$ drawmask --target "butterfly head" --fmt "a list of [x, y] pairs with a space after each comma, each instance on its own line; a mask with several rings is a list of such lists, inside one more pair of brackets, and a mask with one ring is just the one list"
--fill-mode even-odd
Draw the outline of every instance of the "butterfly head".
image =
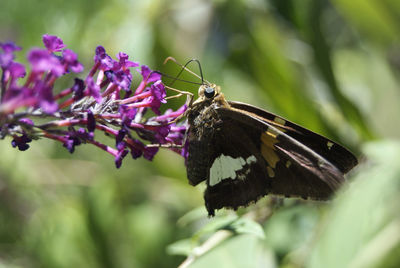
[[210, 84], [206, 83], [208, 84], [204, 84], [199, 87], [198, 94], [199, 98], [195, 101], [195, 103], [199, 103], [208, 100], [212, 100], [217, 97], [221, 95], [221, 87], [214, 84]]
[[214, 84], [204, 84], [200, 86], [198, 92], [199, 98], [206, 99], [211, 99], [215, 97], [220, 94], [221, 90], [220, 87]]

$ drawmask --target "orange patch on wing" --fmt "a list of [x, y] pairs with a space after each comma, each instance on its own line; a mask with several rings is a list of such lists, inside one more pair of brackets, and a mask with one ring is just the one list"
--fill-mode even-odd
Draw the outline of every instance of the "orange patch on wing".
[[262, 133], [261, 138], [261, 152], [263, 157], [271, 168], [275, 168], [277, 163], [280, 159], [275, 150], [274, 145], [279, 142], [276, 138], [278, 134], [278, 133], [271, 131], [267, 131]]

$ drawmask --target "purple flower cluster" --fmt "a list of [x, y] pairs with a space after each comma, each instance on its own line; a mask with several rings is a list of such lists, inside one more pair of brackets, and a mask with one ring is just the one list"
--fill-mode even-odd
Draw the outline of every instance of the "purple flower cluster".
[[[73, 153], [76, 146], [83, 144], [92, 144], [114, 156], [116, 166], [120, 167], [124, 157], [130, 153], [134, 159], [142, 157], [151, 161], [161, 145], [171, 145], [170, 148], [185, 157], [186, 153], [183, 144], [187, 125], [181, 124], [177, 125], [174, 120], [183, 114], [188, 107], [184, 105], [176, 111], [168, 109], [162, 114], [161, 105], [166, 103], [166, 89], [161, 80], [161, 74], [151, 70], [147, 66], [128, 60], [128, 55], [122, 52], [117, 55], [117, 60], [110, 57], [102, 46], [98, 46], [95, 51], [94, 63], [85, 79], [76, 78], [70, 88], [56, 91], [54, 85], [58, 78], [67, 74], [83, 72], [83, 66], [78, 60], [77, 54], [66, 48], [62, 40], [55, 36], [43, 35], [44, 49], [36, 48], [30, 50], [27, 57], [31, 69], [28, 75], [24, 65], [15, 61], [15, 52], [22, 49], [12, 43], [0, 43], [0, 66], [2, 70], [0, 110], [0, 138], [12, 137], [12, 146], [22, 150], [28, 150], [30, 141], [42, 138], [48, 138], [61, 142], [68, 151]], [[96, 140], [95, 130], [104, 132], [116, 141], [112, 147]], [[141, 82], [136, 86], [132, 85], [133, 74], [130, 69], [136, 69], [141, 75]], [[43, 124], [43, 119], [49, 120]]]

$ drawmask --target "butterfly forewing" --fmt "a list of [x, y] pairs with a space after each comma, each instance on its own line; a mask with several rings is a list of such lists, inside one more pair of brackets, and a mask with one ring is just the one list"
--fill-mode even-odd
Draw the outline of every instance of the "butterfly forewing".
[[333, 164], [344, 173], [346, 173], [353, 168], [357, 164], [357, 160], [352, 153], [342, 146], [327, 138], [276, 115], [251, 105], [239, 102], [229, 101], [231, 107], [245, 113], [250, 113], [250, 116], [256, 117], [274, 126], [278, 127], [286, 134], [292, 137], [301, 143], [314, 151], [326, 159]]

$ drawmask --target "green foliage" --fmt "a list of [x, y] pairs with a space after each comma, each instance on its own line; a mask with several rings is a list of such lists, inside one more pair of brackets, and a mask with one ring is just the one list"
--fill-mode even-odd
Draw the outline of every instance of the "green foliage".
[[[1, 142], [0, 179], [0, 267], [174, 267], [180, 265], [194, 267], [398, 267], [400, 263], [400, 216], [398, 207], [400, 196], [400, 132], [398, 116], [400, 112], [399, 72], [400, 68], [400, 5], [398, 0], [328, 1], [324, 0], [186, 1], [181, 0], [167, 1], [23, 1], [3, 1], [0, 11], [0, 41], [12, 40], [25, 48], [41, 45], [41, 34], [48, 33], [60, 36], [68, 46], [76, 51], [86, 67], [90, 65], [96, 45], [102, 44], [112, 56], [123, 50], [136, 60], [174, 76], [179, 68], [171, 63], [161, 64], [167, 56], [173, 56], [181, 62], [194, 58], [200, 59], [206, 79], [220, 85], [228, 99], [244, 101], [272, 111], [346, 145], [358, 154], [361, 164], [349, 177], [349, 182], [332, 202], [323, 203], [267, 197], [256, 204], [236, 212], [218, 211], [216, 218], [207, 218], [202, 198], [202, 188], [188, 186], [183, 158], [164, 150], [151, 162], [144, 160], [125, 162], [120, 170], [116, 170], [112, 159], [94, 148], [81, 147], [71, 156], [58, 144], [40, 141], [26, 152], [19, 152], [12, 148], [7, 140]], [[196, 92], [196, 86], [177, 81], [173, 87]], [[170, 101], [177, 108], [185, 99]], [[183, 79], [198, 81], [194, 77], [184, 73]], [[195, 64], [189, 66], [197, 72]], [[18, 60], [23, 61], [24, 51]]]
[[359, 169], [350, 188], [345, 190], [340, 197], [336, 199], [327, 217], [325, 226], [312, 252], [310, 261], [311, 267], [320, 267], [325, 263], [324, 267], [397, 267], [400, 263], [398, 252], [400, 241], [399, 211], [397, 206], [400, 200], [400, 168], [398, 164], [400, 160], [400, 142], [386, 141], [367, 144], [365, 148], [365, 153], [372, 163], [368, 166], [365, 165]]

